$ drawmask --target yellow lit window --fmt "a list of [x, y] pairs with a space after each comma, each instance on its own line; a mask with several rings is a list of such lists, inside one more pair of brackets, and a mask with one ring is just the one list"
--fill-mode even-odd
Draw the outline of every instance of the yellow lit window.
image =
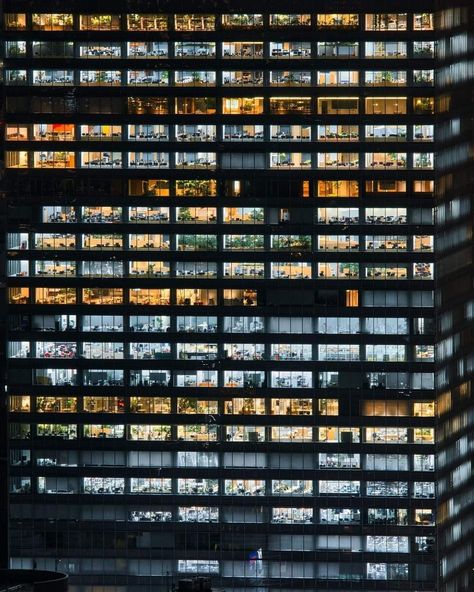
[[388, 180], [376, 180], [374, 181], [366, 181], [366, 192], [369, 193], [406, 193], [406, 181]]
[[10, 412], [30, 412], [31, 408], [30, 401], [30, 396], [20, 395], [10, 396]]
[[170, 181], [166, 180], [148, 179], [129, 179], [128, 184], [128, 190], [130, 196], [168, 197], [170, 194]]
[[80, 30], [97, 31], [116, 31], [120, 30], [120, 15], [100, 14], [94, 14], [90, 15], [80, 15]]
[[210, 400], [203, 400], [185, 397], [177, 399], [177, 407], [178, 413], [189, 414], [211, 414], [218, 413], [218, 402]]
[[127, 14], [127, 31], [143, 31], [147, 32], [158, 31], [164, 31], [168, 30], [168, 19], [167, 15], [159, 14]]
[[32, 18], [32, 26], [33, 30], [55, 31], [73, 30], [73, 15], [69, 13], [63, 13], [43, 14], [33, 13]]
[[416, 193], [421, 193], [432, 194], [434, 190], [434, 180], [415, 180], [413, 183], [413, 191]]
[[413, 16], [413, 26], [414, 30], [419, 31], [430, 31], [434, 30], [434, 14], [429, 12], [425, 13], [415, 13]]
[[8, 289], [8, 300], [9, 304], [27, 304], [29, 301], [29, 288], [25, 287], [13, 287]]
[[130, 304], [139, 305], [170, 305], [170, 289], [159, 289], [137, 288], [132, 288], [129, 293]]
[[259, 97], [253, 97], [249, 98], [223, 98], [222, 111], [224, 115], [255, 115], [263, 113], [263, 98]]
[[317, 406], [318, 411], [318, 415], [331, 416], [337, 416], [339, 413], [339, 403], [338, 399], [318, 399]]
[[434, 114], [434, 97], [413, 97], [413, 109], [415, 114], [425, 115], [429, 115]]
[[434, 428], [414, 428], [414, 443], [423, 444], [434, 444]]
[[258, 28], [263, 26], [263, 14], [253, 14], [240, 13], [236, 14], [222, 14], [222, 23], [221, 25], [223, 29], [247, 29]]
[[36, 399], [36, 411], [42, 413], [46, 413], [50, 412], [55, 413], [69, 413], [77, 411], [77, 397], [64, 397], [42, 396], [38, 396]]
[[310, 26], [311, 24], [311, 14], [270, 14], [270, 26], [275, 28], [282, 27], [287, 27]]
[[175, 24], [175, 31], [215, 31], [215, 16], [211, 14], [178, 14], [174, 16]]
[[345, 13], [343, 14], [317, 14], [317, 27], [320, 28], [337, 30], [342, 29], [354, 29], [358, 27], [359, 22], [359, 18], [358, 14]]
[[359, 197], [359, 185], [358, 181], [347, 180], [327, 181], [323, 181], [319, 180], [317, 186], [317, 197]]
[[27, 26], [26, 25], [26, 13], [7, 13], [4, 15], [5, 29], [8, 30], [26, 30]]
[[82, 293], [82, 300], [83, 304], [106, 305], [119, 304], [123, 304], [123, 290], [120, 288], [83, 288]]
[[39, 287], [35, 289], [35, 304], [76, 304], [76, 288], [44, 287]]
[[167, 414], [171, 412], [171, 399], [167, 397], [145, 397], [139, 396], [130, 398], [130, 411], [133, 413], [156, 413]]
[[125, 404], [124, 399], [117, 397], [95, 397], [85, 396], [83, 400], [83, 411], [93, 413], [123, 413], [125, 410]]
[[361, 414], [365, 416], [374, 416], [395, 417], [406, 416], [410, 415], [408, 402], [401, 401], [372, 400], [374, 401], [363, 401]]
[[371, 115], [398, 115], [407, 113], [407, 97], [369, 97], [365, 99], [365, 104], [366, 114]]
[[407, 31], [407, 13], [378, 13], [376, 14], [367, 14], [365, 18], [366, 20], [365, 27], [367, 31], [380, 31], [384, 32], [397, 31]]
[[351, 307], [355, 307], [359, 306], [359, 290], [346, 290], [346, 306]]
[[414, 403], [413, 408], [413, 415], [416, 417], [434, 417], [435, 413], [435, 405], [434, 401], [428, 401], [424, 402]]

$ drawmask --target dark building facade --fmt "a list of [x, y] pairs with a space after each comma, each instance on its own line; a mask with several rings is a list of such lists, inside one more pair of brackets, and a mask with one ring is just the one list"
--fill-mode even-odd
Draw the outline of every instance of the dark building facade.
[[445, 2], [439, 13], [438, 78], [438, 118], [437, 131], [438, 147], [436, 196], [438, 229], [436, 244], [437, 293], [436, 298], [438, 335], [437, 340], [437, 374], [439, 426], [437, 432], [439, 563], [439, 592], [468, 592], [474, 589], [474, 483], [473, 475], [474, 433], [473, 374], [474, 370], [473, 311], [474, 302], [473, 245], [473, 204], [474, 182], [473, 165], [474, 55], [474, 12], [470, 4], [456, 6]]
[[7, 270], [8, 329], [6, 367], [9, 428], [10, 557], [12, 567], [66, 571], [73, 592], [170, 591], [180, 577], [210, 575], [215, 586], [234, 591], [309, 590], [435, 591], [435, 542], [434, 227], [435, 21], [432, 3], [425, 0], [386, 2], [202, 2], [191, 7], [185, 2], [76, 2], [4, 0], [4, 188], [8, 205]]

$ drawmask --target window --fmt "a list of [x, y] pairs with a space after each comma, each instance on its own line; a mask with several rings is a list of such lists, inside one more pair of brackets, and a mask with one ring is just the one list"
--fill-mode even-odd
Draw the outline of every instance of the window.
[[359, 428], [329, 427], [320, 427], [318, 430], [318, 438], [319, 442], [334, 443], [342, 442], [345, 443], [356, 443], [360, 442], [360, 432]]
[[311, 71], [286, 71], [274, 70], [270, 72], [270, 82], [271, 86], [311, 86]]
[[208, 14], [180, 14], [174, 16], [175, 31], [213, 31], [215, 28], [215, 16]]
[[373, 42], [365, 42], [365, 58], [388, 59], [400, 59], [407, 58], [407, 42], [390, 42], [377, 41]]
[[367, 563], [367, 579], [372, 580], [408, 580], [409, 574], [408, 563]]
[[175, 110], [176, 114], [183, 114], [210, 115], [216, 113], [216, 99], [212, 97], [181, 97], [175, 99]]
[[407, 72], [396, 70], [394, 71], [365, 71], [365, 84], [368, 86], [378, 87], [399, 86], [407, 86]]
[[408, 461], [408, 456], [399, 454], [367, 454], [365, 460], [365, 469], [368, 470], [395, 471], [405, 471], [409, 470]]
[[365, 17], [365, 27], [367, 31], [407, 31], [407, 13], [379, 13], [377, 14], [367, 14]]
[[342, 14], [317, 14], [317, 26], [318, 28], [334, 30], [347, 29], [357, 29], [359, 22], [359, 14], [344, 13]]
[[168, 30], [168, 16], [161, 14], [127, 14], [127, 31], [143, 31], [147, 32], [162, 31]]
[[329, 97], [325, 98], [321, 97], [317, 99], [317, 108], [318, 114], [325, 115], [342, 115], [359, 114], [359, 101], [358, 97], [334, 98]]
[[406, 141], [407, 133], [407, 125], [372, 125], [370, 126], [365, 126], [365, 135], [367, 141], [388, 142]]
[[213, 42], [202, 42], [185, 41], [181, 42], [175, 42], [174, 47], [175, 53], [175, 57], [184, 59], [195, 58], [203, 59], [210, 58], [214, 58], [216, 54], [216, 44]]
[[379, 345], [375, 344], [373, 345], [366, 345], [366, 357], [367, 361], [376, 361], [393, 362], [406, 361], [407, 357], [406, 349], [406, 345]]
[[435, 482], [419, 481], [415, 481], [413, 485], [413, 498], [434, 498], [435, 492]]
[[223, 14], [222, 17], [221, 27], [224, 29], [249, 29], [258, 28], [263, 26], [263, 14], [253, 14], [239, 13], [237, 14]]
[[270, 26], [275, 28], [284, 27], [293, 27], [310, 26], [311, 22], [311, 14], [274, 14], [270, 14]]
[[434, 28], [434, 13], [415, 13], [413, 16], [413, 27], [415, 31], [432, 31]]
[[169, 82], [169, 75], [167, 71], [151, 70], [127, 70], [127, 84], [131, 86], [167, 86]]
[[283, 426], [274, 427], [271, 430], [271, 437], [272, 441], [277, 442], [311, 442], [313, 437], [313, 429], [309, 427]]
[[[181, 522], [210, 522], [217, 523], [219, 520], [219, 510], [217, 507], [201, 506], [190, 506], [186, 507], [182, 506], [178, 508], [178, 520]], [[171, 520], [171, 513], [170, 518]]]
[[[139, 58], [156, 59], [166, 57], [168, 56], [168, 43], [164, 42], [146, 42], [135, 41], [127, 43], [127, 58]], [[146, 27], [146, 20], [143, 25]]]
[[124, 436], [124, 425], [113, 425], [93, 424], [88, 425], [84, 425], [83, 429], [84, 431], [84, 438], [103, 438], [122, 439]]
[[150, 478], [130, 478], [130, 494], [170, 494], [172, 490], [171, 483], [171, 479], [167, 478]]
[[318, 399], [317, 401], [318, 411], [318, 415], [337, 416], [339, 413], [339, 403], [338, 399]]
[[180, 425], [178, 427], [177, 436], [178, 440], [196, 442], [215, 442], [217, 439], [217, 426], [213, 425]]
[[18, 31], [21, 30], [26, 30], [27, 26], [26, 21], [26, 13], [4, 13], [4, 21], [6, 30]]
[[120, 288], [82, 288], [82, 302], [85, 304], [99, 304], [104, 305], [121, 304], [123, 301], [123, 290]]
[[408, 524], [408, 513], [406, 509], [377, 508], [368, 508], [368, 524], [381, 525], [399, 525], [403, 526]]
[[310, 114], [312, 110], [311, 107], [311, 98], [295, 97], [291, 98], [277, 97], [270, 97], [270, 113], [277, 115], [300, 114]]
[[271, 519], [272, 523], [281, 524], [311, 524], [313, 521], [313, 508], [281, 507], [274, 507], [272, 510], [272, 517]]
[[419, 58], [433, 58], [435, 55], [435, 43], [432, 41], [414, 41], [413, 44], [413, 51], [414, 57]]
[[434, 69], [425, 69], [423, 70], [413, 70], [413, 81], [415, 85], [420, 86], [434, 86]]
[[308, 42], [270, 42], [269, 47], [269, 54], [271, 58], [286, 59], [293, 59], [297, 58], [302, 59], [311, 57], [311, 44]]
[[222, 17], [221, 27], [224, 29], [247, 29], [258, 28], [263, 26], [263, 14], [255, 14], [239, 13], [237, 14], [223, 14]]
[[325, 41], [323, 42], [318, 42], [317, 47], [317, 56], [327, 59], [335, 58], [344, 59], [350, 59], [357, 58], [359, 54], [359, 42], [351, 42]]
[[318, 359], [321, 361], [356, 361], [360, 359], [359, 345], [339, 344], [320, 344], [318, 347]]
[[409, 538], [405, 536], [378, 536], [370, 535], [366, 537], [366, 552], [382, 552], [405, 553], [409, 553]]
[[395, 97], [393, 98], [377, 97], [365, 98], [365, 104], [366, 114], [371, 115], [398, 115], [407, 113], [407, 101], [406, 97]]
[[205, 479], [183, 478], [178, 478], [178, 493], [188, 495], [217, 495], [219, 487], [217, 479]]
[[318, 155], [318, 168], [327, 170], [330, 169], [359, 169], [359, 154], [352, 152], [320, 152]]
[[90, 15], [80, 15], [79, 30], [92, 31], [116, 31], [120, 30], [120, 15], [100, 14], [94, 14]]
[[406, 497], [408, 494], [408, 483], [403, 481], [367, 481], [366, 486], [366, 496], [389, 497]]
[[435, 444], [434, 433], [434, 428], [414, 428], [414, 443], [419, 444]]
[[185, 573], [192, 573], [215, 574], [219, 574], [219, 562], [216, 560], [193, 560], [195, 559], [181, 560], [181, 558], [178, 562], [178, 572]]
[[360, 524], [360, 510], [355, 509], [339, 508], [322, 508], [319, 510], [320, 514], [320, 524]]
[[317, 85], [330, 87], [331, 86], [339, 87], [352, 86], [358, 86], [359, 82], [359, 72], [355, 70], [351, 71], [337, 70], [331, 70], [327, 71], [317, 71]]
[[414, 517], [415, 525], [422, 526], [435, 526], [435, 517], [434, 513], [432, 509], [415, 509], [414, 513]]
[[284, 496], [297, 496], [312, 495], [313, 489], [312, 481], [298, 480], [292, 480], [282, 479], [280, 480], [272, 480], [271, 485], [273, 495]]
[[73, 29], [73, 15], [69, 13], [64, 14], [64, 13], [43, 14], [33, 13], [32, 18], [32, 30], [49, 31], [64, 31]]
[[[211, 87], [216, 85], [216, 75], [215, 71], [177, 71], [174, 73], [175, 81], [175, 85], [178, 86], [197, 87], [204, 86]], [[161, 84], [167, 84], [167, 82], [163, 82], [163, 78], [161, 78]]]
[[320, 453], [319, 456], [318, 467], [324, 469], [350, 469], [348, 468], [356, 469], [360, 468], [360, 454], [334, 453]]
[[435, 417], [435, 405], [434, 401], [428, 401], [424, 402], [414, 403], [413, 408], [413, 415], [416, 417]]
[[107, 397], [85, 396], [83, 400], [83, 411], [91, 413], [123, 413], [125, 410], [125, 403], [124, 399], [116, 397]]
[[338, 480], [319, 480], [319, 495], [347, 495], [356, 496], [360, 495], [360, 481]]

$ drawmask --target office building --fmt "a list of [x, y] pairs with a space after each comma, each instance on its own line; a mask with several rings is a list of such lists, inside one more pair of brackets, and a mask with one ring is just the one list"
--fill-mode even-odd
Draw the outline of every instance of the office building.
[[198, 3], [129, 1], [75, 2], [7, 0], [3, 3], [5, 160], [4, 189], [8, 206], [7, 262], [8, 334], [6, 369], [9, 412], [9, 482], [11, 567], [67, 571], [72, 592], [166, 592], [187, 575], [211, 576], [214, 587], [239, 592], [351, 590], [435, 592], [435, 562], [434, 207], [435, 44], [437, 37], [433, 3], [422, 0], [378, 4], [370, 1], [333, 2], [202, 2]]

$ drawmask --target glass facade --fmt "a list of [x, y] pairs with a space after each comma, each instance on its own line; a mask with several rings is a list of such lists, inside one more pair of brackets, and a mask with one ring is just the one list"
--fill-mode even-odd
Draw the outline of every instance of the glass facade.
[[60, 14], [55, 3], [4, 0], [5, 187], [9, 206], [7, 244], [9, 459], [12, 567], [56, 568], [69, 573], [73, 592], [164, 592], [189, 574], [211, 576], [214, 585], [233, 591], [312, 590], [434, 591], [435, 571], [434, 220], [434, 79], [436, 38], [432, 3], [399, 1], [387, 12], [363, 0], [334, 15], [330, 4], [292, 3], [277, 2], [260, 13], [243, 0], [239, 13], [203, 0], [196, 14], [167, 2], [152, 10], [139, 0], [109, 4], [73, 3]]
[[438, 506], [439, 592], [467, 592], [474, 588], [474, 489], [472, 476], [474, 464], [473, 345], [472, 334], [474, 314], [473, 288], [472, 231], [473, 187], [472, 164], [474, 61], [473, 29], [474, 13], [471, 5], [457, 6], [444, 2], [439, 17], [440, 36], [438, 81], [440, 94], [438, 136], [440, 146], [437, 159], [437, 219], [438, 225], [437, 254], [437, 356], [438, 425], [437, 434]]

